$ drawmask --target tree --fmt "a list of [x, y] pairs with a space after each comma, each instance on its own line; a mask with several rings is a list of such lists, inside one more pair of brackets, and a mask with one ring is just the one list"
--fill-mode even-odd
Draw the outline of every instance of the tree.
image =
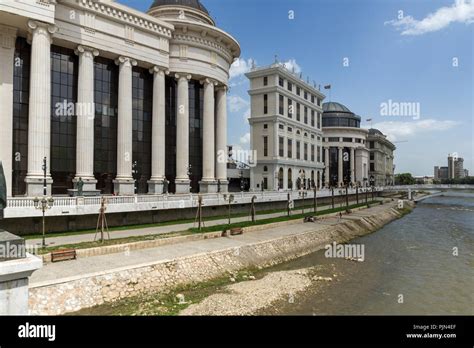
[[398, 185], [412, 185], [416, 183], [416, 181], [411, 174], [412, 173], [403, 173], [395, 175], [395, 183]]

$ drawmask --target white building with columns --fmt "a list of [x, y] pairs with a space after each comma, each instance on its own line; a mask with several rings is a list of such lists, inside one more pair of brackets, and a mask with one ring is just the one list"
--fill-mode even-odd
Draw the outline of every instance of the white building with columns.
[[[9, 196], [36, 196], [42, 194], [45, 172], [48, 194], [67, 194], [81, 178], [84, 192], [109, 194], [162, 193], [165, 184], [169, 191], [178, 193], [227, 191], [226, 155], [218, 162], [219, 153], [226, 154], [227, 133], [226, 93], [231, 63], [241, 54], [239, 44], [232, 36], [218, 28], [206, 9], [198, 0], [155, 0], [146, 14], [112, 1], [70, 0], [46, 0], [28, 1], [2, 0], [0, 5], [0, 158], [5, 169]], [[46, 171], [42, 166], [46, 158]]]
[[322, 176], [324, 167], [322, 155], [322, 100], [326, 97], [313, 86], [301, 79], [298, 74], [286, 68], [283, 64], [277, 62], [267, 67], [255, 67], [246, 75], [250, 81], [251, 115], [249, 119], [251, 140], [251, 148], [257, 156], [252, 159], [250, 175], [250, 189], [254, 191], [267, 190], [295, 190], [301, 187], [309, 188], [323, 186]]

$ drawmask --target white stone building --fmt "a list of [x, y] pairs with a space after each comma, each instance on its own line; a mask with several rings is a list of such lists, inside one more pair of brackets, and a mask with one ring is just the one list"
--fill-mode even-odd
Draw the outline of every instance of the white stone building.
[[[213, 19], [198, 0], [156, 0], [146, 14], [112, 1], [70, 0], [48, 0], [26, 1], [2, 0], [0, 7], [0, 158], [5, 169], [10, 196], [34, 196], [43, 194], [43, 159], [46, 158], [46, 177], [48, 194], [66, 194], [81, 177], [85, 192], [111, 194], [162, 193], [165, 177], [169, 182], [169, 192], [199, 192], [225, 191], [227, 183], [226, 164], [226, 92], [231, 64], [240, 54], [239, 44], [232, 36], [216, 27]], [[221, 161], [217, 161], [220, 151], [224, 154]]]
[[251, 115], [249, 119], [251, 139], [251, 148], [256, 154], [256, 158], [252, 159], [250, 179], [250, 189], [255, 191], [266, 190], [289, 190], [296, 189], [302, 186], [308, 188], [322, 185], [322, 172], [324, 168], [322, 156], [322, 131], [321, 127], [322, 101], [325, 95], [278, 62], [268, 67], [254, 68], [246, 75], [250, 81]]

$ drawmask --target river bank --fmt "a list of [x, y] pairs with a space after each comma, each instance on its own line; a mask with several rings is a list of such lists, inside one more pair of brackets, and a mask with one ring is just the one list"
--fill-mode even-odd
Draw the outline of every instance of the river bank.
[[[203, 306], [218, 308], [211, 301], [231, 303], [236, 299], [210, 298], [204, 301], [207, 296], [221, 292], [240, 292], [244, 299], [241, 303], [249, 303], [249, 307], [235, 306], [235, 312], [228, 312], [229, 304], [221, 307], [220, 314], [249, 314], [262, 309], [281, 298], [294, 296], [315, 282], [322, 283], [318, 277], [329, 278], [326, 274], [334, 275], [328, 270], [309, 269], [304, 271], [282, 273], [277, 276], [265, 273], [265, 268], [284, 263], [312, 253], [323, 248], [327, 244], [332, 242], [343, 243], [360, 236], [373, 232], [389, 222], [400, 217], [410, 209], [398, 210], [395, 201], [339, 217], [323, 218], [316, 223], [293, 225], [286, 236], [244, 245], [238, 243], [235, 247], [215, 253], [201, 254], [200, 258], [206, 259], [205, 264], [187, 263], [187, 268], [178, 260], [173, 260], [173, 270], [169, 273], [169, 266], [166, 276], [155, 272], [150, 268], [140, 273], [150, 281], [155, 281], [153, 288], [136, 296], [119, 289], [126, 296], [102, 303], [89, 309], [84, 309], [76, 314], [135, 314], [139, 315], [156, 314], [175, 314], [186, 308], [194, 314], [200, 314], [200, 309], [191, 305], [204, 300]], [[271, 232], [265, 230], [248, 234], [247, 239]], [[249, 294], [254, 298], [266, 299], [250, 302], [245, 299], [245, 294]], [[173, 284], [166, 280], [173, 277], [179, 277], [180, 282]], [[140, 277], [134, 277], [132, 287], [144, 279]], [[208, 294], [204, 296], [194, 291], [196, 287]], [[254, 273], [240, 274], [243, 270], [254, 269]], [[289, 285], [281, 287], [280, 283], [289, 284], [296, 284], [294, 289]], [[94, 279], [93, 285], [97, 286], [101, 280]], [[165, 307], [157, 312], [156, 307]], [[297, 232], [304, 227], [307, 231]], [[209, 286], [201, 286], [207, 282]], [[154, 302], [156, 306], [148, 306]]]

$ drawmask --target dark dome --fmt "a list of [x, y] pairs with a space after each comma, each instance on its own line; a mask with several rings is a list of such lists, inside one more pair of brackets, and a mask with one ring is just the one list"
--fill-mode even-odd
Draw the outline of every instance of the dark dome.
[[151, 4], [150, 10], [157, 7], [164, 6], [181, 6], [188, 7], [199, 10], [209, 15], [209, 13], [207, 9], [201, 4], [199, 0], [155, 0], [152, 5]]
[[326, 102], [328, 103], [323, 103], [323, 111], [326, 112], [343, 112], [352, 113], [347, 107], [339, 103], [335, 102]]
[[384, 134], [380, 131], [378, 129], [370, 128], [368, 131], [370, 135], [380, 135], [384, 136]]
[[361, 118], [353, 113], [352, 111], [342, 104], [335, 102], [328, 102], [323, 104], [322, 127], [345, 127], [360, 128], [360, 122]]

